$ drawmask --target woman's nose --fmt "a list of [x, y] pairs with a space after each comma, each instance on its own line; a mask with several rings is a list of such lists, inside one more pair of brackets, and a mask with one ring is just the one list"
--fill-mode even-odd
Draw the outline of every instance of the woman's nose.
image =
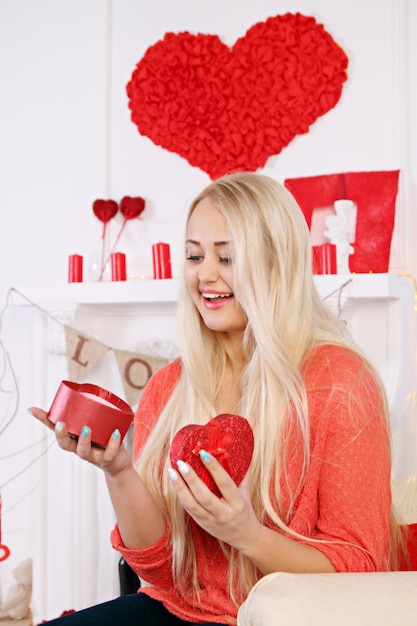
[[206, 256], [202, 261], [199, 266], [198, 276], [199, 280], [203, 283], [213, 282], [217, 280], [218, 274], [218, 269], [215, 260], [210, 258], [211, 257]]

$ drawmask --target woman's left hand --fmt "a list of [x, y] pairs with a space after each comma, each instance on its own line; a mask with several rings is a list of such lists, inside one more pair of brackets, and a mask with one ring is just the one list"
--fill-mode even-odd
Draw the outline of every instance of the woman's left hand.
[[249, 496], [248, 483], [248, 473], [238, 487], [231, 477], [214, 457], [210, 456], [205, 461], [203, 456], [202, 461], [214, 480], [222, 495], [217, 498], [189, 465], [178, 463], [178, 471], [170, 470], [172, 483], [184, 508], [200, 527], [218, 539], [232, 546], [251, 560], [263, 575], [278, 571], [285, 571], [298, 573], [329, 572], [336, 571], [328, 557], [316, 547], [302, 543], [297, 539], [291, 538], [278, 531], [262, 525], [257, 519]]
[[203, 453], [202, 461], [214, 480], [222, 496], [218, 497], [212, 492], [198, 476], [191, 466], [182, 462], [178, 462], [178, 471], [170, 470], [170, 474], [173, 486], [183, 507], [201, 528], [218, 539], [225, 542], [239, 550], [245, 552], [245, 546], [254, 541], [261, 525], [255, 515], [250, 499], [248, 489], [248, 473], [240, 485], [236, 485], [231, 477], [217, 460], [210, 454], [205, 461]]

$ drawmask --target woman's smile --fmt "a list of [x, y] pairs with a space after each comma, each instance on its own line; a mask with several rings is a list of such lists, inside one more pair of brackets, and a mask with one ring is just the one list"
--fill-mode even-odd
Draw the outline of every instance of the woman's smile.
[[214, 310], [222, 307], [228, 304], [229, 300], [233, 299], [233, 293], [226, 293], [209, 290], [202, 290], [201, 293], [205, 306], [209, 309]]

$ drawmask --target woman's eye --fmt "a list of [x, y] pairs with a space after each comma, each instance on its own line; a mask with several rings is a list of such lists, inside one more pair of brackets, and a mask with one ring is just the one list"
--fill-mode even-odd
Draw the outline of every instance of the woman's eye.
[[[200, 262], [204, 260], [204, 255], [198, 254], [187, 254], [186, 256], [186, 260], [196, 263]], [[232, 263], [232, 258], [230, 257], [218, 257], [221, 264], [225, 264], [227, 265]]]

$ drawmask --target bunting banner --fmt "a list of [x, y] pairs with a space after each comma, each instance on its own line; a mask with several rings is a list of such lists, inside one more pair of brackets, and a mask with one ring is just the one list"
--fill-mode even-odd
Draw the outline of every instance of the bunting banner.
[[139, 352], [115, 349], [90, 336], [72, 327], [65, 325], [67, 360], [69, 381], [78, 382], [85, 377], [88, 373], [103, 357], [109, 351], [114, 352], [127, 402], [132, 406], [138, 402], [147, 383], [151, 376], [169, 362], [169, 359]]
[[82, 333], [68, 325], [64, 325], [66, 340], [68, 371], [69, 379], [74, 382], [79, 382], [101, 359], [110, 348], [106, 345], [99, 341]]
[[157, 371], [167, 364], [170, 360], [154, 356], [134, 352], [119, 350], [114, 350], [127, 402], [131, 405], [136, 404], [139, 400], [142, 394], [143, 390], [151, 376]]

